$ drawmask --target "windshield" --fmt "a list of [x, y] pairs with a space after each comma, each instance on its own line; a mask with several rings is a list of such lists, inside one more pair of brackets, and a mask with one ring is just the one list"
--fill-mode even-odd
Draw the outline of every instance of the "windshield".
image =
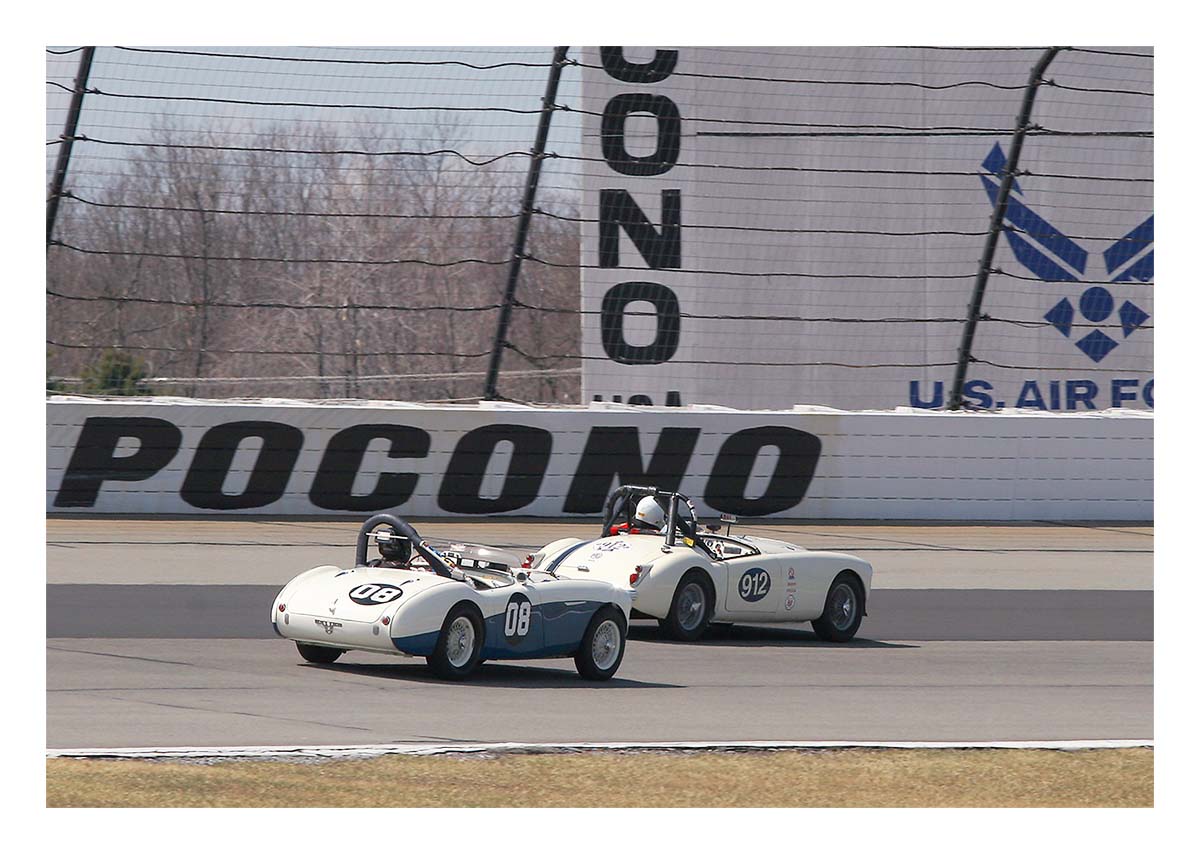
[[439, 543], [436, 547], [443, 557], [460, 568], [466, 570], [474, 569], [483, 572], [511, 575], [512, 571], [521, 565], [521, 557], [513, 552], [485, 545], [464, 543]]

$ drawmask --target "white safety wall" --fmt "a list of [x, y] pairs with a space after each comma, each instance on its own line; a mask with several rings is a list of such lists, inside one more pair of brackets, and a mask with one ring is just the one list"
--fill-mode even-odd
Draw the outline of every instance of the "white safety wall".
[[[903, 48], [636, 48], [583, 50], [582, 354], [584, 400], [724, 405], [748, 410], [818, 403], [848, 409], [945, 406], [977, 268], [1024, 87], [1043, 49], [983, 51]], [[975, 408], [1073, 411], [1153, 407], [1153, 70], [1148, 49], [1120, 48], [1102, 52], [1063, 51], [1054, 60], [1038, 96], [1016, 186], [988, 288], [965, 400]], [[643, 227], [640, 247], [622, 223], [639, 218], [660, 234], [656, 242]]]
[[1151, 520], [1153, 515], [1153, 417], [1133, 411], [1073, 414], [780, 411], [739, 412], [717, 408], [659, 408], [604, 405], [553, 410], [507, 405], [473, 407], [282, 402], [225, 403], [162, 399], [116, 402], [57, 397], [47, 401], [47, 512], [56, 513], [351, 515], [387, 510], [414, 517], [504, 514], [551, 517], [599, 515], [604, 495], [619, 481], [652, 483], [689, 494], [706, 517], [722, 512], [790, 519]]

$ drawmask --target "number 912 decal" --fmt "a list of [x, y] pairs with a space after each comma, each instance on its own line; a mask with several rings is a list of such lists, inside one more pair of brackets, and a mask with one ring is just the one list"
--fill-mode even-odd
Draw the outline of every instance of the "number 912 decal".
[[770, 590], [770, 574], [763, 568], [751, 568], [744, 573], [738, 583], [738, 592], [741, 598], [748, 602], [756, 602], [763, 599]]

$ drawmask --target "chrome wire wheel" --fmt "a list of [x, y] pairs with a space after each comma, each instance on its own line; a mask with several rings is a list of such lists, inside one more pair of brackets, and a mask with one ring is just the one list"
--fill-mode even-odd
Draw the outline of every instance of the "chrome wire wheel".
[[463, 668], [470, 660], [474, 652], [475, 640], [475, 628], [471, 619], [466, 614], [456, 618], [451, 624], [447, 632], [446, 653], [449, 663], [456, 668]]
[[615, 621], [608, 619], [601, 623], [597, 628], [593, 636], [591, 647], [591, 655], [593, 663], [598, 670], [607, 671], [614, 665], [620, 655], [621, 647], [621, 635], [620, 628]]
[[858, 608], [857, 593], [852, 584], [844, 581], [835, 586], [830, 595], [830, 618], [834, 627], [839, 631], [845, 631], [852, 625], [857, 615]]
[[676, 606], [676, 617], [680, 627], [689, 632], [695, 630], [700, 624], [703, 619], [705, 610], [705, 592], [699, 583], [694, 581], [689, 583], [680, 590]]

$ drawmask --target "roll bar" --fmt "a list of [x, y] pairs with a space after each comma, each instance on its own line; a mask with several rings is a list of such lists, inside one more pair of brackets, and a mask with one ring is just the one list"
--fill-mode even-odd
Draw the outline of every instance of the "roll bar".
[[609, 496], [606, 502], [602, 522], [601, 537], [608, 536], [610, 527], [614, 522], [614, 513], [618, 501], [622, 498], [633, 495], [644, 496], [648, 495], [655, 496], [659, 495], [659, 490], [652, 486], [622, 485], [615, 489]]
[[[632, 506], [631, 498], [650, 496], [667, 498], [667, 520], [666, 541], [669, 545], [674, 542], [676, 532], [681, 531], [685, 537], [696, 538], [695, 524], [681, 517], [678, 512], [678, 504], [681, 499], [690, 506], [690, 501], [683, 495], [651, 486], [631, 485], [621, 485], [610, 494], [605, 506], [601, 535], [603, 537], [609, 536], [610, 527], [615, 521], [614, 515], [618, 502], [623, 498], [627, 499], [626, 509]], [[631, 520], [633, 514], [626, 511], [627, 521]]]
[[426, 560], [433, 571], [440, 576], [448, 578], [454, 577], [451, 569], [437, 553], [424, 544], [416, 530], [406, 521], [392, 514], [382, 513], [371, 516], [360, 528], [356, 543], [355, 566], [366, 566], [369, 535], [375, 528], [385, 524], [389, 525], [409, 540], [414, 550]]

